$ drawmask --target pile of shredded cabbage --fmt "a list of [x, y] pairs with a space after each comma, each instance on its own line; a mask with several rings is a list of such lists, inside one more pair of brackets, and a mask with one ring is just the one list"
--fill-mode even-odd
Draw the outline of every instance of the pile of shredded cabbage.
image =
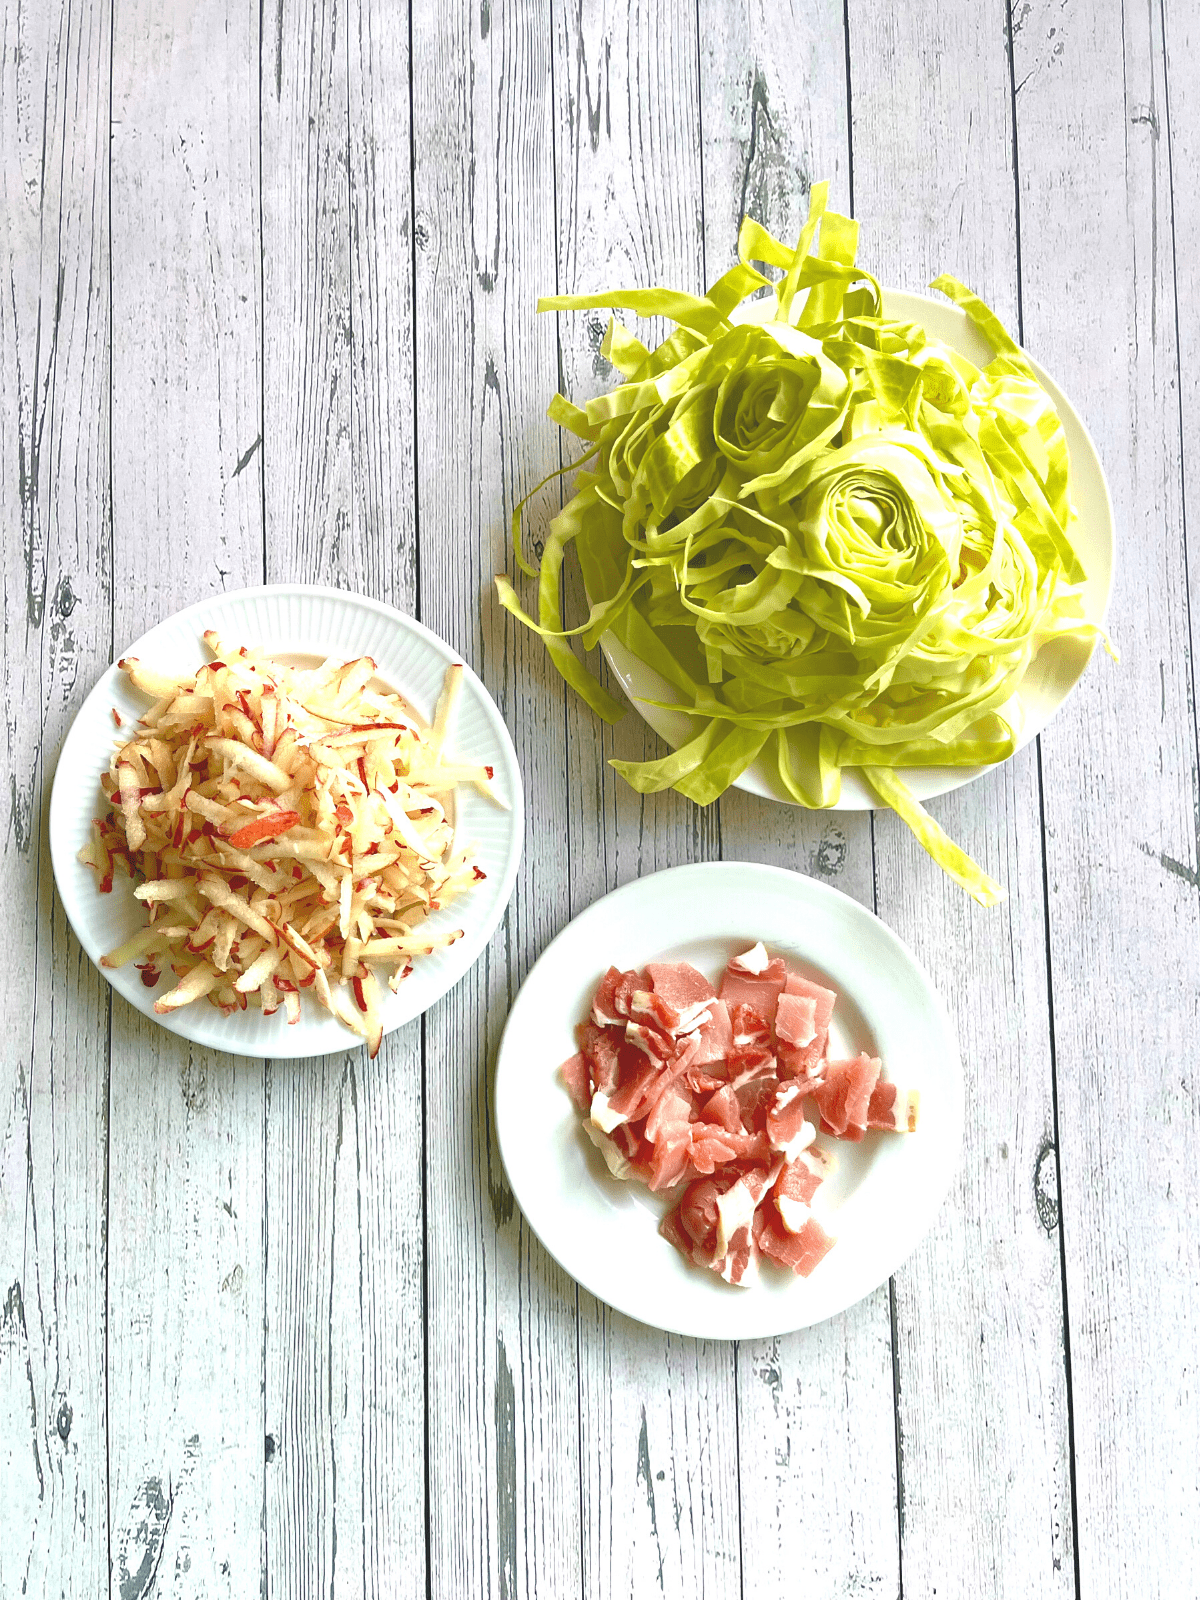
[[[552, 522], [540, 566], [538, 620], [526, 615], [506, 578], [496, 578], [501, 604], [543, 638], [561, 674], [603, 719], [615, 721], [625, 710], [584, 667], [567, 640], [577, 634], [590, 650], [607, 630], [673, 687], [669, 707], [695, 717], [696, 736], [661, 760], [611, 763], [640, 792], [672, 788], [706, 805], [761, 756], [783, 791], [808, 808], [835, 804], [844, 768], [853, 768], [903, 818], [933, 857], [983, 905], [1006, 893], [947, 837], [913, 797], [896, 769], [1000, 762], [1016, 749], [1021, 721], [1014, 692], [1039, 646], [1060, 633], [1094, 634], [1081, 611], [1082, 568], [1072, 543], [1066, 442], [1058, 415], [1019, 347], [978, 297], [949, 276], [932, 285], [964, 309], [996, 353], [982, 370], [914, 325], [885, 319], [878, 282], [856, 264], [857, 223], [826, 210], [827, 184], [817, 184], [797, 247], [788, 248], [747, 217], [739, 233], [739, 263], [700, 298], [662, 288], [539, 299], [538, 311], [602, 307], [673, 319], [676, 330], [652, 352], [612, 318], [602, 352], [627, 381], [581, 408], [556, 395], [549, 416], [588, 442], [572, 499]], [[563, 557], [575, 545], [591, 610], [581, 627], [563, 628], [559, 593]], [[772, 321], [734, 323], [734, 309], [769, 280], [752, 262], [781, 269]], [[520, 547], [521, 502], [512, 517], [517, 564], [534, 577]]]

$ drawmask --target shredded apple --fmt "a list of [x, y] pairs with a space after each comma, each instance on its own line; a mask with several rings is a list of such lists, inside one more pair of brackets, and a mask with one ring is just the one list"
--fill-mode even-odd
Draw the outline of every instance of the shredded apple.
[[300, 1020], [302, 989], [367, 1042], [373, 1057], [382, 1038], [380, 974], [394, 992], [417, 958], [462, 938], [462, 928], [435, 932], [425, 920], [485, 876], [456, 841], [447, 806], [455, 788], [470, 783], [494, 798], [491, 768], [455, 762], [443, 750], [463, 668], [449, 666], [432, 726], [421, 726], [401, 696], [371, 688], [378, 668], [370, 656], [295, 669], [208, 631], [203, 640], [214, 659], [189, 677], [172, 677], [130, 657], [119, 663], [134, 686], [154, 699], [130, 738], [116, 748], [101, 784], [109, 806], [79, 856], [109, 893], [118, 868], [135, 880], [148, 923], [101, 960], [109, 968], [136, 960], [148, 988], [169, 968], [178, 982], [154, 1004], [161, 1015], [205, 996], [226, 1014], [256, 1002], [268, 1016], [282, 1007], [290, 1024]]

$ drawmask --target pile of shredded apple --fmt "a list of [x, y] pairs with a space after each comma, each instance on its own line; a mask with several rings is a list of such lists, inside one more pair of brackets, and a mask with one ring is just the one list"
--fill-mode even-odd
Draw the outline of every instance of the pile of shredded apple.
[[169, 968], [178, 982], [154, 1004], [161, 1015], [204, 997], [227, 1013], [256, 1003], [267, 1016], [282, 1008], [290, 1024], [299, 1020], [304, 989], [377, 1052], [382, 1035], [380, 974], [394, 992], [417, 957], [461, 939], [463, 929], [434, 930], [426, 919], [485, 876], [456, 838], [448, 798], [460, 784], [473, 784], [492, 797], [492, 768], [456, 763], [443, 749], [463, 666], [449, 667], [432, 726], [423, 728], [401, 696], [371, 688], [378, 668], [372, 659], [330, 660], [310, 670], [291, 667], [208, 632], [203, 640], [214, 659], [189, 677], [173, 677], [130, 657], [119, 663], [134, 686], [154, 699], [130, 738], [116, 748], [101, 784], [109, 805], [78, 858], [96, 871], [101, 892], [110, 892], [117, 868], [135, 880], [148, 923], [101, 959], [106, 968], [136, 961], [148, 988]]

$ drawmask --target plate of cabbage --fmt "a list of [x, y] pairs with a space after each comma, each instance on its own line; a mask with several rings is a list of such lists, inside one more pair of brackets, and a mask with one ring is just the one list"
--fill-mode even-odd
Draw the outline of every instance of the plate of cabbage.
[[[571, 499], [552, 521], [539, 566], [537, 616], [525, 612], [507, 578], [496, 579], [502, 604], [541, 635], [560, 673], [605, 721], [627, 710], [570, 646], [599, 647], [626, 697], [671, 748], [656, 760], [612, 764], [640, 792], [672, 788], [706, 805], [732, 785], [771, 799], [823, 810], [892, 806], [944, 868], [984, 905], [1005, 893], [951, 841], [921, 802], [972, 780], [1035, 738], [1077, 683], [1101, 639], [1113, 568], [1113, 515], [1102, 466], [1084, 424], [1052, 378], [1025, 353], [982, 300], [949, 275], [932, 283], [942, 301], [884, 288], [857, 262], [858, 224], [827, 209], [827, 185], [816, 184], [799, 243], [787, 247], [748, 217], [739, 232], [739, 262], [700, 297], [660, 288], [541, 299], [539, 310], [607, 309], [670, 319], [674, 330], [651, 351], [613, 315], [602, 349], [623, 380], [581, 408], [556, 395], [549, 414], [582, 441]], [[590, 610], [583, 622], [564, 627], [559, 590], [568, 551], [578, 559]], [[513, 516], [517, 564], [533, 576], [520, 546], [520, 505]]]

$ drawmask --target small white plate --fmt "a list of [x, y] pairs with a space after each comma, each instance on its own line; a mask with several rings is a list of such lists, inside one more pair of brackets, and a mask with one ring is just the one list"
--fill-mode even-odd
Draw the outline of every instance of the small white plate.
[[[1078, 413], [1044, 369], [1030, 356], [1031, 365], [1055, 405], [1063, 425], [1069, 452], [1072, 500], [1078, 515], [1074, 536], [1087, 579], [1082, 594], [1085, 620], [1102, 625], [1106, 614], [1113, 576], [1114, 526], [1110, 494], [1096, 449]], [[1030, 666], [1017, 692], [1024, 718], [1018, 749], [1039, 734], [1082, 676], [1096, 643], [1063, 638], [1045, 644]], [[674, 749], [701, 730], [697, 719], [647, 703], [649, 699], [677, 700], [677, 691], [609, 633], [599, 641], [611, 671], [640, 716]], [[981, 367], [991, 360], [994, 353], [962, 309], [948, 302], [901, 291], [884, 289], [885, 314], [897, 320], [916, 323]], [[905, 768], [904, 780], [919, 801], [957, 789], [991, 768]], [[796, 804], [770, 776], [765, 762], [757, 760], [732, 785], [767, 799]], [[841, 797], [832, 810], [878, 809], [881, 802], [853, 770], [844, 771]], [[763, 321], [771, 314], [775, 301], [768, 297], [748, 303], [734, 321]]]
[[[404, 697], [420, 717], [431, 720], [447, 667], [461, 657], [416, 620], [370, 598], [314, 586], [285, 583], [214, 596], [175, 614], [121, 652], [171, 672], [195, 671], [207, 658], [201, 638], [205, 628], [290, 658], [373, 656], [381, 680]], [[477, 862], [488, 876], [469, 893], [434, 916], [430, 926], [465, 927], [465, 938], [414, 962], [414, 970], [384, 1005], [383, 1028], [388, 1033], [424, 1012], [470, 969], [502, 916], [513, 888], [523, 842], [523, 792], [515, 752], [499, 712], [479, 678], [467, 666], [448, 742], [464, 759], [494, 767], [496, 789], [511, 809], [506, 811], [467, 787], [456, 792], [456, 836], [475, 842]], [[129, 879], [118, 873], [112, 894], [100, 895], [93, 872], [76, 859], [103, 804], [100, 779], [115, 744], [149, 705], [114, 664], [105, 672], [80, 709], [59, 755], [50, 808], [50, 843], [55, 878], [67, 915], [86, 953], [95, 962], [145, 922]], [[306, 1057], [358, 1047], [359, 1039], [305, 995], [300, 1022], [288, 1026], [282, 1010], [267, 1018], [255, 1007], [225, 1017], [204, 999], [161, 1017], [152, 1009], [158, 990], [146, 989], [132, 963], [118, 969], [98, 969], [133, 1006], [175, 1034], [212, 1048], [252, 1057]], [[124, 718], [124, 730], [114, 727], [112, 707]]]
[[[873, 914], [833, 888], [781, 868], [721, 861], [653, 873], [605, 896], [575, 918], [534, 964], [513, 1006], [500, 1046], [494, 1095], [499, 1148], [516, 1201], [547, 1250], [583, 1287], [620, 1312], [666, 1331], [707, 1338], [756, 1338], [793, 1331], [834, 1315], [885, 1282], [927, 1231], [958, 1165], [963, 1115], [961, 1066], [951, 1021], [929, 978], [906, 946]], [[807, 1280], [764, 1261], [757, 1285], [740, 1289], [689, 1263], [656, 1231], [669, 1202], [639, 1184], [611, 1178], [558, 1076], [558, 1068], [575, 1050], [574, 1026], [586, 1018], [597, 982], [608, 965], [640, 969], [649, 960], [687, 960], [714, 981], [729, 958], [757, 941], [837, 991], [830, 1049], [852, 1055], [864, 1049], [881, 1057], [887, 1077], [921, 1093], [919, 1128], [913, 1134], [868, 1133], [860, 1144], [817, 1137], [838, 1155], [837, 1172], [823, 1185], [819, 1214], [838, 1242]]]

